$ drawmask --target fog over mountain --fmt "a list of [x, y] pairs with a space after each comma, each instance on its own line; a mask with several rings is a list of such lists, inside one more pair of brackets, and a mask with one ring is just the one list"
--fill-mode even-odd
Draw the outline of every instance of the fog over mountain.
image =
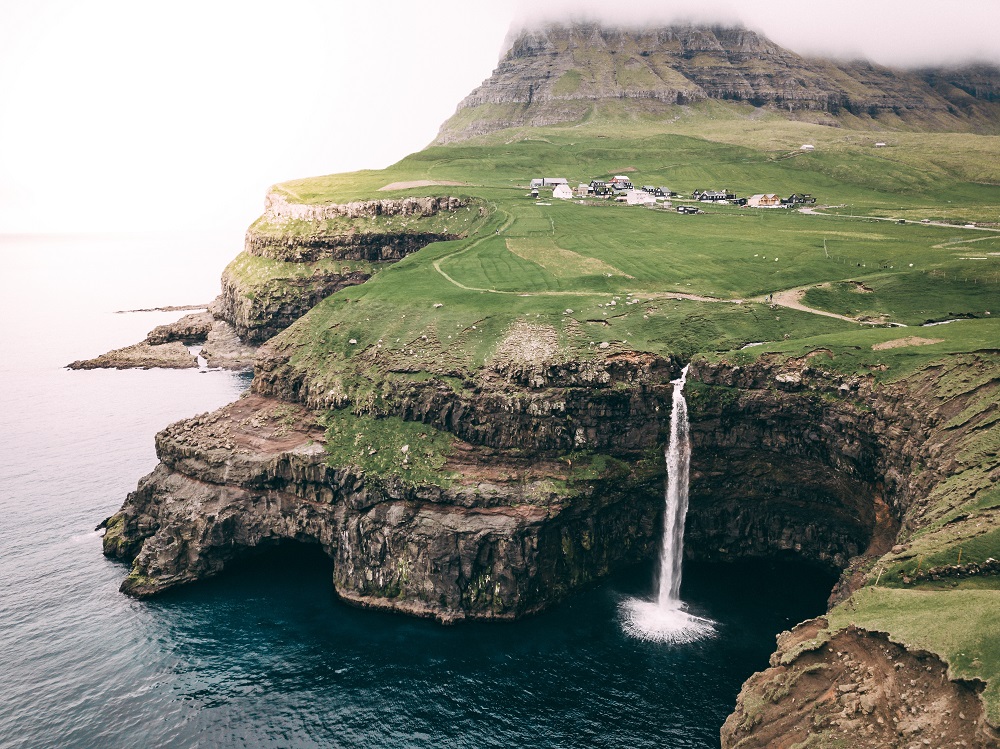
[[686, 0], [634, 0], [614, 3], [595, 0], [548, 0], [544, 3], [517, 0], [512, 36], [526, 26], [580, 20], [624, 27], [637, 27], [681, 22], [739, 24], [760, 31], [779, 44], [802, 54], [830, 56], [843, 59], [866, 58], [882, 64], [903, 67], [958, 64], [975, 61], [1000, 63], [1000, 47], [995, 32], [1000, 26], [1000, 3], [995, 0], [955, 0], [947, 4], [925, 0], [841, 0], [837, 3], [751, 4], [743, 0], [713, 0], [710, 7], [700, 7]]

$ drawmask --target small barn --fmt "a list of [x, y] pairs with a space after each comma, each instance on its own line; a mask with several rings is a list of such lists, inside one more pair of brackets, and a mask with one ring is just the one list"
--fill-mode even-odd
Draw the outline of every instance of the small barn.
[[588, 197], [593, 193], [592, 189], [589, 184], [580, 183], [577, 188], [576, 193], [578, 197]]
[[544, 184], [544, 179], [541, 178], [531, 179], [530, 186], [531, 189], [536, 189], [541, 188]]
[[568, 180], [564, 178], [543, 178], [543, 187], [555, 187], [561, 185], [568, 185]]
[[571, 200], [574, 196], [573, 191], [568, 184], [558, 184], [553, 191], [553, 199]]

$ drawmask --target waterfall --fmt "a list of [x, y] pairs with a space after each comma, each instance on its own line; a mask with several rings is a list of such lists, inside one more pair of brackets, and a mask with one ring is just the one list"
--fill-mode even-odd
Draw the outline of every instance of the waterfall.
[[672, 381], [673, 389], [669, 440], [665, 455], [667, 477], [662, 541], [657, 578], [657, 596], [655, 600], [627, 599], [621, 606], [623, 626], [627, 633], [640, 639], [673, 643], [686, 643], [706, 638], [714, 632], [713, 621], [690, 614], [680, 597], [683, 556], [683, 537], [688, 504], [690, 458], [691, 454], [687, 405], [683, 392], [689, 365], [682, 370], [680, 378]]
[[689, 366], [685, 366], [679, 379], [673, 381], [672, 406], [669, 443], [665, 454], [667, 475], [667, 484], [665, 494], [664, 532], [660, 555], [658, 603], [662, 605], [679, 604], [683, 554], [683, 538], [688, 502], [688, 491], [690, 460], [689, 426], [686, 401], [683, 392]]

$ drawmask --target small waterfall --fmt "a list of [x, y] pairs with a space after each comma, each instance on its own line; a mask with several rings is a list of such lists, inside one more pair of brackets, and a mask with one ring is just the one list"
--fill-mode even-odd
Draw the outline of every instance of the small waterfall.
[[665, 494], [664, 529], [657, 580], [658, 595], [655, 601], [632, 599], [625, 601], [621, 607], [624, 628], [628, 634], [644, 640], [677, 643], [693, 642], [710, 636], [714, 630], [712, 620], [689, 614], [680, 598], [683, 556], [683, 540], [688, 501], [690, 459], [691, 454], [687, 405], [683, 392], [688, 370], [686, 365], [679, 379], [672, 381], [673, 389], [669, 442], [665, 454], [667, 477]]

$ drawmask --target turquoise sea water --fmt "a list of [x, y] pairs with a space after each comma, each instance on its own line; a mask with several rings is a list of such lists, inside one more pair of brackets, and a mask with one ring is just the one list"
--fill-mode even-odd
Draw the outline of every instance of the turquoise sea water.
[[95, 528], [154, 465], [153, 435], [168, 422], [224, 405], [247, 387], [247, 378], [223, 372], [117, 371], [69, 372], [63, 364], [142, 339], [147, 330], [181, 313], [112, 314], [115, 310], [207, 301], [217, 292], [219, 271], [238, 250], [239, 237], [0, 238], [5, 294], [0, 297], [0, 623], [0, 747], [630, 747], [713, 747], [743, 679], [766, 665], [777, 632], [821, 611], [832, 580], [798, 566], [687, 566], [682, 596], [697, 611], [719, 621], [717, 638], [692, 645], [669, 646], [638, 642], [622, 634], [616, 607], [625, 596], [652, 594], [652, 561], [584, 591], [547, 613], [518, 623], [449, 626], [348, 607], [335, 599], [328, 561], [304, 548], [279, 549], [216, 578], [143, 603], [117, 592], [126, 568], [103, 558]]

